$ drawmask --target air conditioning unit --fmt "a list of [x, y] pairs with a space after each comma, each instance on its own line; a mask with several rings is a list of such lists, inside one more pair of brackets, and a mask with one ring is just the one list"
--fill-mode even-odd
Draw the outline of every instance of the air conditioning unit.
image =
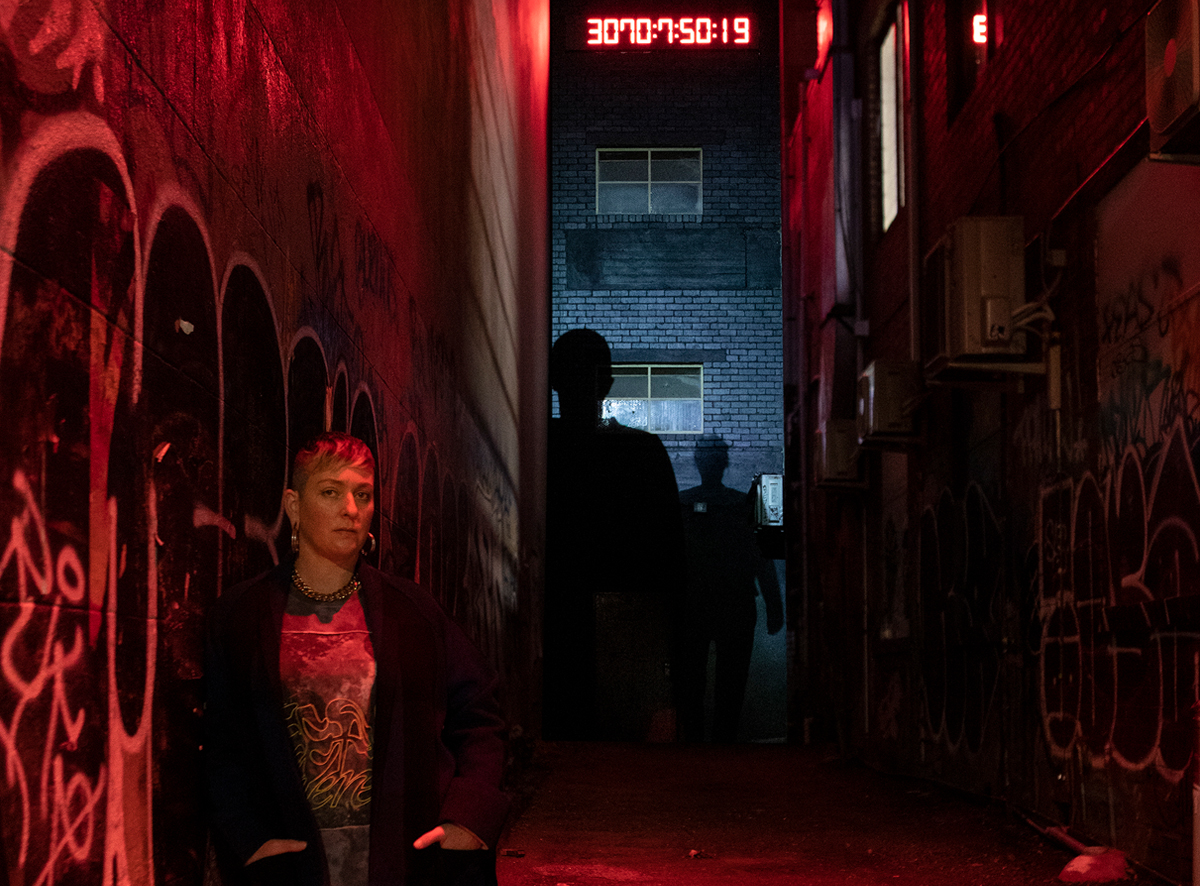
[[882, 445], [910, 443], [917, 439], [916, 409], [922, 398], [922, 381], [917, 363], [908, 361], [876, 360], [869, 364], [861, 374], [858, 382], [857, 431], [859, 442], [864, 445]]
[[1200, 16], [1197, 9], [1197, 0], [1160, 0], [1148, 14], [1145, 27], [1146, 87], [1146, 108], [1150, 129], [1151, 151], [1155, 153], [1200, 153], [1200, 122], [1197, 112], [1200, 107]]
[[866, 482], [860, 461], [856, 420], [851, 419], [829, 419], [815, 433], [813, 460], [814, 464], [814, 478], [817, 486], [829, 488], [865, 488]]
[[949, 227], [946, 238], [945, 265], [943, 355], [951, 361], [1023, 354], [1024, 334], [1014, 334], [1011, 322], [1013, 312], [1025, 303], [1024, 230], [1023, 218], [1018, 216], [982, 217], [961, 217]]

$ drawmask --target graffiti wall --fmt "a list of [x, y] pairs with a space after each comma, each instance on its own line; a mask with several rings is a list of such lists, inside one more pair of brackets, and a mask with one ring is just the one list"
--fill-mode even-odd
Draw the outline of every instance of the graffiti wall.
[[[926, 421], [931, 455], [909, 454], [903, 509], [885, 505], [880, 516], [881, 588], [871, 610], [870, 726], [878, 756], [981, 794], [997, 796], [1106, 845], [1114, 845], [1176, 880], [1190, 877], [1192, 783], [1196, 776], [1197, 712], [1200, 708], [1200, 381], [1195, 364], [1200, 353], [1200, 167], [1143, 162], [1101, 200], [1081, 228], [1095, 257], [1094, 275], [1056, 301], [1063, 330], [1074, 330], [1064, 346], [1061, 414], [1049, 409], [1043, 379], [1017, 394], [931, 391]], [[908, 591], [913, 642], [893, 652], [897, 608], [888, 601]], [[1095, 312], [1084, 288], [1095, 283]]]
[[1200, 496], [1196, 468], [1200, 407], [1195, 360], [1200, 342], [1196, 295], [1200, 287], [1200, 246], [1193, 235], [1200, 218], [1200, 171], [1191, 166], [1142, 162], [1100, 203], [1096, 217], [1096, 384], [1099, 422], [1094, 467], [1042, 488], [1038, 520], [1037, 624], [1041, 627], [1039, 698], [1045, 740], [1053, 762], [1080, 782], [1072, 803], [1091, 785], [1103, 782], [1108, 802], [1097, 805], [1111, 818], [1110, 833], [1149, 857], [1166, 855], [1169, 864], [1187, 853], [1200, 681]]
[[275, 563], [288, 543], [281, 502], [291, 448], [318, 429], [349, 429], [375, 448], [379, 464], [378, 563], [421, 582], [463, 623], [514, 685], [529, 669], [529, 586], [538, 561], [536, 494], [519, 485], [523, 465], [539, 466], [538, 427], [522, 415], [544, 411], [543, 378], [526, 370], [544, 357], [543, 302], [545, 12], [540, 3], [291, 3], [280, 0], [153, 4], [132, 0], [16, 0], [0, 7], [0, 519], [0, 866], [8, 884], [203, 882], [208, 842], [199, 802], [200, 634], [207, 608], [226, 586]]

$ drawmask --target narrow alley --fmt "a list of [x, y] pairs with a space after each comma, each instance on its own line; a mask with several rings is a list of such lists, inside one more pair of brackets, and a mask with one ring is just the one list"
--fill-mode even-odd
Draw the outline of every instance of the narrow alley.
[[[778, 745], [694, 746], [631, 744], [553, 743], [540, 747], [530, 805], [513, 823], [500, 848], [499, 877], [500, 886], [600, 886], [616, 882], [650, 886], [750, 884], [757, 886], [873, 886], [890, 883], [899, 886], [1032, 886], [1055, 883], [1075, 853], [1043, 835], [1018, 814], [922, 781], [891, 776], [837, 758], [828, 748]], [[1131, 873], [1126, 882], [1147, 882], [1147, 875]]]

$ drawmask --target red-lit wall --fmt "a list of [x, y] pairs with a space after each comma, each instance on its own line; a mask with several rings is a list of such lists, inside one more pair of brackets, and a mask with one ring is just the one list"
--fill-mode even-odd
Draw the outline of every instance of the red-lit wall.
[[[1063, 825], [1084, 841], [1115, 847], [1176, 882], [1191, 879], [1196, 735], [1200, 502], [1196, 447], [1200, 400], [1195, 369], [1200, 258], [1194, 233], [1200, 208], [1200, 179], [1190, 157], [1151, 156], [1147, 95], [1147, 15], [1154, 2], [988, 4], [993, 40], [985, 56], [953, 64], [967, 33], [952, 26], [971, 4], [833, 0], [835, 60], [810, 72], [787, 151], [792, 257], [785, 300], [796, 323], [788, 445], [793, 504], [790, 552], [809, 567], [789, 577], [790, 615], [799, 633], [797, 723], [871, 762], [998, 799], [1041, 822]], [[1019, 215], [1023, 224], [1030, 342], [1021, 358], [978, 359], [955, 353], [937, 328], [946, 297], [940, 240], [960, 216]], [[856, 406], [841, 391], [846, 328], [853, 322], [858, 371], [874, 360], [912, 362], [921, 378], [917, 390], [894, 395], [915, 418], [911, 439], [864, 439], [858, 453], [859, 482], [813, 484], [814, 458], [797, 457], [826, 416]], [[911, 14], [904, 206], [884, 232], [879, 201], [879, 45], [898, 7]], [[1194, 154], [1200, 145], [1194, 101], [1191, 125], [1167, 153]], [[831, 280], [820, 274], [841, 249], [851, 273]], [[849, 318], [828, 310], [848, 294], [857, 309]], [[858, 224], [832, 226], [829, 199], [845, 218]], [[1046, 358], [1050, 344], [1061, 347], [1061, 363]], [[852, 56], [850, 76], [837, 63]]]
[[0, 521], [0, 868], [9, 883], [201, 883], [207, 840], [197, 791], [201, 628], [208, 604], [231, 582], [268, 566], [286, 550], [288, 528], [280, 507], [290, 445], [322, 428], [349, 429], [373, 443], [378, 459], [380, 564], [423, 582], [468, 629], [506, 677], [514, 722], [527, 725], [531, 703], [516, 687], [535, 685], [547, 335], [545, 109], [548, 33], [546, 0], [338, 0], [334, 2], [65, 0], [8, 4], [0, 16]]

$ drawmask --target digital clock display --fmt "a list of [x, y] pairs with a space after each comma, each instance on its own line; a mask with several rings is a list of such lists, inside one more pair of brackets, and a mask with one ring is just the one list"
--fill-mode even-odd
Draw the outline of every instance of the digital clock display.
[[754, 33], [751, 17], [701, 16], [697, 17], [593, 17], [587, 19], [587, 47], [598, 48], [719, 47], [748, 47], [753, 45]]

